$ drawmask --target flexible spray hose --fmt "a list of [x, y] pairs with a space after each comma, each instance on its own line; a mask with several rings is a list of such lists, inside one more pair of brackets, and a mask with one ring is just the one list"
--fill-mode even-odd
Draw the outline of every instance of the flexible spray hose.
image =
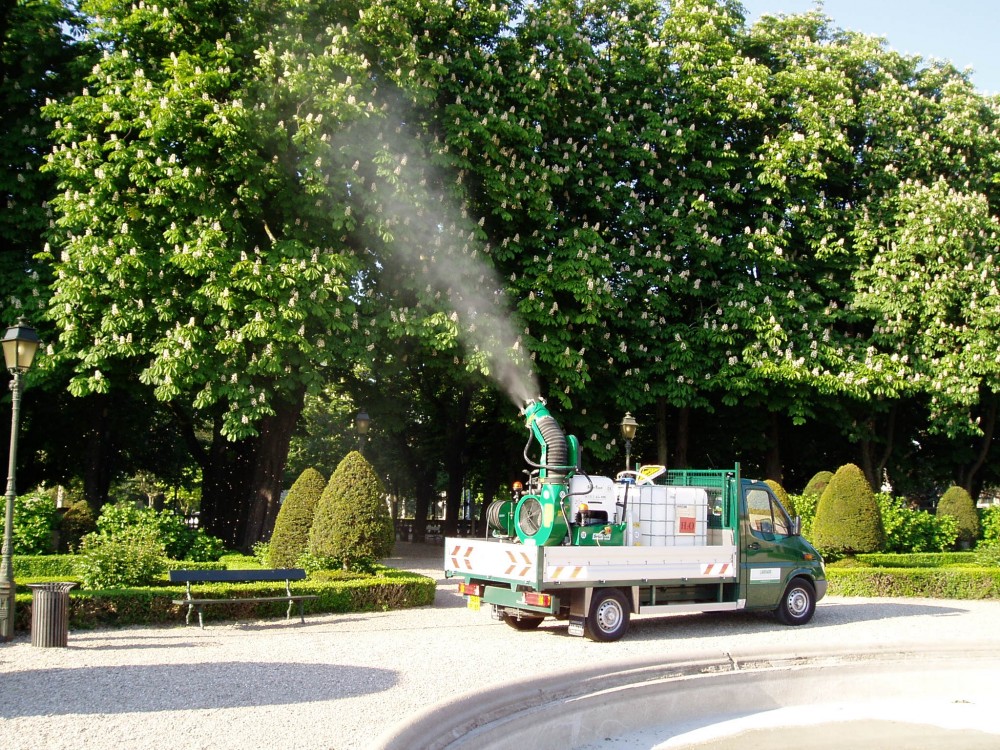
[[567, 439], [564, 432], [555, 419], [549, 414], [536, 419], [536, 424], [542, 436], [546, 449], [545, 467], [547, 471], [546, 480], [551, 483], [563, 483], [567, 475], [567, 465], [569, 452]]

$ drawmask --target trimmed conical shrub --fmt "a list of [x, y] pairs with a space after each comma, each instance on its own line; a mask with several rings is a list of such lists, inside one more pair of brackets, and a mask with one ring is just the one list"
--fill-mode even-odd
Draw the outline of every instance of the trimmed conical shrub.
[[796, 511], [790, 497], [781, 484], [774, 480], [769, 479], [764, 481], [770, 488], [781, 504], [791, 516], [796, 516]]
[[885, 534], [879, 509], [873, 492], [861, 469], [852, 463], [841, 467], [832, 478], [820, 497], [812, 530], [812, 541], [822, 552], [847, 555], [880, 551], [885, 543]]
[[824, 491], [834, 475], [832, 472], [824, 470], [816, 473], [809, 481], [803, 490], [802, 495], [814, 496], [818, 499]]
[[327, 482], [315, 468], [307, 468], [300, 475], [290, 489], [278, 513], [268, 548], [267, 562], [271, 568], [290, 568], [296, 566], [301, 555], [308, 551], [309, 535], [316, 509]]
[[371, 466], [358, 451], [353, 451], [344, 458], [329, 481], [318, 504], [309, 537], [309, 551], [316, 556], [339, 559], [346, 569], [362, 569], [392, 554], [395, 537], [394, 526], [386, 504], [384, 487]]
[[974, 545], [979, 536], [980, 524], [974, 501], [968, 491], [958, 486], [953, 486], [948, 488], [937, 504], [936, 515], [941, 516], [951, 516], [956, 520], [958, 528], [957, 543], [962, 546], [969, 546]]

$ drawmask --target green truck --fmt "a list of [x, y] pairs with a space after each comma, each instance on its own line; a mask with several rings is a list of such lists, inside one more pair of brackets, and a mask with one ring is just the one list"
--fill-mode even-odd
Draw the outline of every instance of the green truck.
[[520, 631], [536, 628], [547, 616], [569, 621], [569, 633], [600, 641], [616, 641], [628, 631], [631, 614], [755, 610], [771, 610], [787, 625], [807, 624], [827, 588], [822, 556], [801, 536], [799, 518], [791, 518], [766, 483], [741, 478], [739, 463], [726, 470], [668, 470], [650, 465], [612, 477], [588, 476], [580, 466], [577, 439], [564, 434], [541, 400], [528, 402], [524, 410], [530, 438], [542, 446], [539, 460], [524, 457], [533, 468], [528, 485], [510, 500], [495, 502], [487, 511], [489, 533], [485, 539], [449, 538], [445, 541], [444, 572], [457, 580], [471, 610], [490, 605], [494, 616]]

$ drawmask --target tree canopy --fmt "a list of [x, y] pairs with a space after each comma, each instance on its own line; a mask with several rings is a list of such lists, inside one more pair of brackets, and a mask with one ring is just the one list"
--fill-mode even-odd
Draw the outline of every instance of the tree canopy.
[[[873, 486], [888, 472], [897, 483], [959, 482], [975, 490], [986, 478], [997, 407], [996, 298], [998, 99], [980, 94], [954, 66], [896, 53], [884, 41], [840, 29], [821, 10], [748, 22], [736, 0], [472, 2], [397, 0], [390, 2], [191, 0], [168, 4], [86, 0], [81, 4], [82, 36], [99, 54], [72, 94], [52, 94], [28, 150], [51, 153], [29, 200], [24, 227], [46, 232], [47, 246], [34, 259], [24, 245], [9, 289], [33, 287], [53, 329], [48, 368], [75, 396], [106, 394], [126, 383], [141, 398], [161, 403], [203, 468], [210, 523], [240, 517], [224, 536], [244, 545], [268, 529], [294, 429], [307, 398], [312, 420], [325, 392], [340, 413], [382, 397], [384, 470], [424, 483], [498, 480], [473, 456], [510, 443], [523, 399], [544, 396], [598, 467], [618, 462], [616, 424], [627, 409], [652, 429], [641, 432], [635, 449], [673, 463], [744, 461], [750, 470], [795, 487], [820, 470], [856, 460]], [[490, 437], [466, 428], [474, 418], [498, 422]], [[23, 17], [5, 30], [5, 40], [29, 28]]]

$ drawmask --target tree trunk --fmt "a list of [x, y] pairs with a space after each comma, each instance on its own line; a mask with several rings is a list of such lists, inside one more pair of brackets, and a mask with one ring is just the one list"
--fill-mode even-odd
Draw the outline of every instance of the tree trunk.
[[679, 409], [678, 416], [675, 445], [675, 459], [672, 465], [677, 468], [685, 468], [689, 466], [688, 454], [690, 421], [690, 407], [684, 406]]
[[861, 468], [874, 492], [881, 492], [885, 468], [892, 453], [894, 445], [897, 408], [895, 404], [887, 414], [885, 445], [880, 456], [876, 460], [876, 443], [874, 439], [878, 432], [878, 422], [876, 417], [870, 418], [867, 423], [867, 435], [861, 439], [859, 447], [860, 453]]
[[242, 546], [243, 550], [250, 550], [255, 543], [269, 538], [279, 509], [283, 474], [292, 435], [299, 418], [304, 402], [304, 389], [300, 389], [291, 400], [276, 400], [274, 404], [276, 414], [264, 418], [259, 426], [252, 479], [250, 487], [249, 513], [244, 533]]
[[88, 430], [84, 434], [85, 445], [84, 496], [88, 504], [95, 513], [99, 513], [102, 506], [107, 502], [112, 478], [114, 458], [116, 454], [109, 410], [109, 398], [105, 395], [94, 395], [89, 397], [92, 416]]
[[426, 536], [427, 518], [434, 496], [434, 487], [432, 478], [419, 472], [416, 478], [415, 495], [415, 516], [413, 530], [414, 542], [423, 542]]
[[465, 483], [467, 438], [468, 431], [467, 422], [475, 386], [469, 384], [463, 390], [453, 408], [448, 410], [446, 430], [446, 450], [444, 458], [445, 468], [448, 477], [446, 495], [446, 506], [444, 528], [445, 534], [456, 535], [458, 527], [457, 523]]
[[996, 425], [998, 412], [998, 397], [991, 393], [987, 398], [989, 402], [984, 419], [982, 420], [981, 427], [983, 433], [978, 454], [973, 463], [964, 474], [960, 481], [960, 485], [967, 490], [974, 498], [978, 498], [979, 490], [976, 480], [976, 476], [988, 457]]
[[668, 466], [668, 442], [667, 403], [665, 398], [658, 398], [656, 404], [657, 463], [663, 466]]
[[212, 443], [202, 466], [203, 477], [200, 525], [208, 533], [219, 538], [231, 549], [238, 549], [244, 537], [257, 441], [253, 439], [233, 442], [226, 439], [221, 433], [221, 417], [214, 425]]
[[881, 481], [885, 474], [885, 470], [894, 448], [896, 424], [898, 409], [898, 404], [894, 404], [889, 411], [886, 434], [886, 444], [883, 452], [876, 467], [879, 480], [879, 487], [875, 489], [878, 491], [881, 487]]
[[783, 486], [783, 467], [781, 458], [780, 441], [780, 422], [777, 413], [771, 411], [767, 437], [767, 446], [765, 470], [765, 474], [767, 478], [772, 480]]
[[859, 443], [859, 448], [861, 468], [871, 488], [877, 492], [880, 484], [876, 475], [873, 454], [874, 450], [873, 441], [868, 437], [863, 437]]

